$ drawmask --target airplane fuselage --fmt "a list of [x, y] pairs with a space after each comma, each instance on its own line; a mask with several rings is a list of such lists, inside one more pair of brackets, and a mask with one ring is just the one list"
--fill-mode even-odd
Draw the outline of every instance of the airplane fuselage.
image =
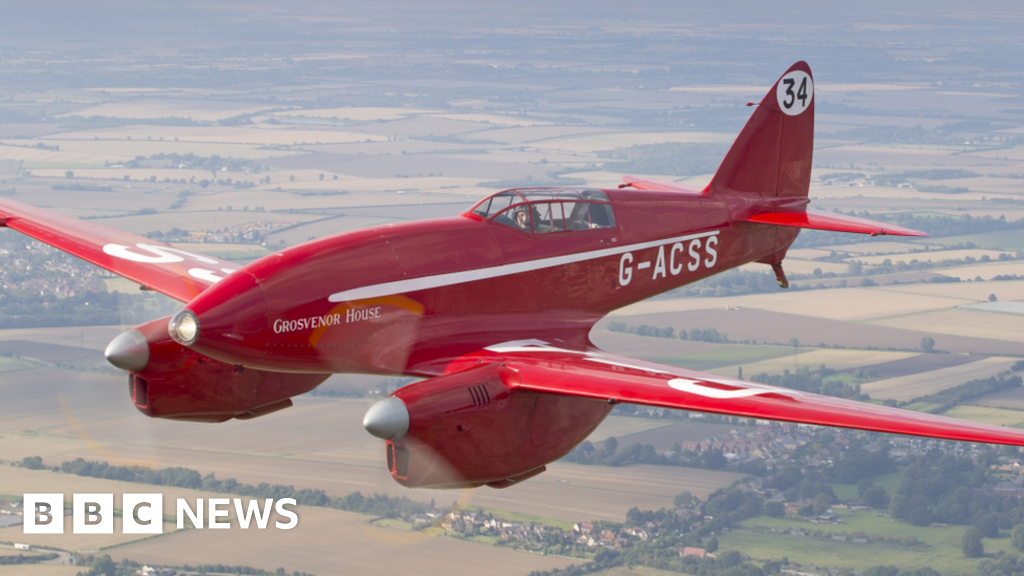
[[614, 215], [614, 226], [554, 231], [525, 230], [470, 211], [455, 217], [379, 226], [318, 239], [262, 258], [216, 284], [187, 306], [200, 318], [200, 340], [191, 348], [222, 361], [266, 370], [431, 375], [439, 374], [449, 359], [497, 342], [543, 337], [583, 345], [593, 324], [608, 312], [748, 262], [763, 260], [786, 250], [797, 232], [733, 220], [736, 207], [703, 194], [628, 190], [602, 190]]

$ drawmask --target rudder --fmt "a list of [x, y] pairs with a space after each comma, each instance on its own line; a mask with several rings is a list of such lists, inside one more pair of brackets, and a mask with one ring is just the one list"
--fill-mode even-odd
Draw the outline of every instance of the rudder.
[[814, 118], [814, 86], [810, 69], [806, 62], [800, 61], [791, 66], [773, 86], [756, 107], [751, 117], [731, 147], [709, 185], [710, 194], [727, 194], [734, 193], [770, 197], [807, 197], [812, 165]]

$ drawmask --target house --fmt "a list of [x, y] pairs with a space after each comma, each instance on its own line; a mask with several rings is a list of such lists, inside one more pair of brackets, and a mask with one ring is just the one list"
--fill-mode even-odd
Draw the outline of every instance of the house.
[[684, 547], [680, 555], [682, 557], [690, 556], [694, 556], [698, 558], [705, 558], [707, 555], [706, 550], [701, 548]]
[[573, 531], [582, 534], [586, 535], [592, 533], [594, 529], [594, 524], [587, 522], [583, 522], [574, 524]]

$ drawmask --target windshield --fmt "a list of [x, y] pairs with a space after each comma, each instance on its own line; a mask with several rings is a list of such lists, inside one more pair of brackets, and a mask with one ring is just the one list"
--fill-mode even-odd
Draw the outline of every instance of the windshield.
[[472, 209], [473, 213], [485, 218], [491, 218], [493, 222], [514, 228], [527, 233], [539, 234], [615, 227], [615, 219], [607, 197], [600, 189], [529, 188], [502, 191], [482, 201]]

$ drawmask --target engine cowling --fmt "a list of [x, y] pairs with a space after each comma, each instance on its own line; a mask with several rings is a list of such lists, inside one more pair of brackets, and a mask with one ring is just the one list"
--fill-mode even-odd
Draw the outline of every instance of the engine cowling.
[[[544, 471], [546, 464], [564, 456], [593, 432], [611, 410], [612, 405], [605, 401], [527, 391], [517, 387], [521, 378], [518, 372], [500, 363], [493, 363], [424, 381], [403, 388], [381, 403], [392, 402], [389, 412], [371, 410], [363, 424], [373, 433], [386, 438], [387, 465], [392, 477], [406, 487], [455, 488], [486, 485], [498, 488], [507, 487]], [[398, 422], [393, 399], [399, 399], [407, 411], [407, 421]]]
[[310, 374], [269, 372], [227, 364], [199, 354], [173, 341], [168, 333], [168, 319], [164, 318], [144, 324], [114, 340], [107, 350], [107, 357], [114, 365], [129, 370], [129, 393], [136, 408], [150, 417], [209, 422], [222, 422], [233, 418], [249, 419], [292, 406], [291, 397], [308, 392], [328, 378], [330, 374]]

